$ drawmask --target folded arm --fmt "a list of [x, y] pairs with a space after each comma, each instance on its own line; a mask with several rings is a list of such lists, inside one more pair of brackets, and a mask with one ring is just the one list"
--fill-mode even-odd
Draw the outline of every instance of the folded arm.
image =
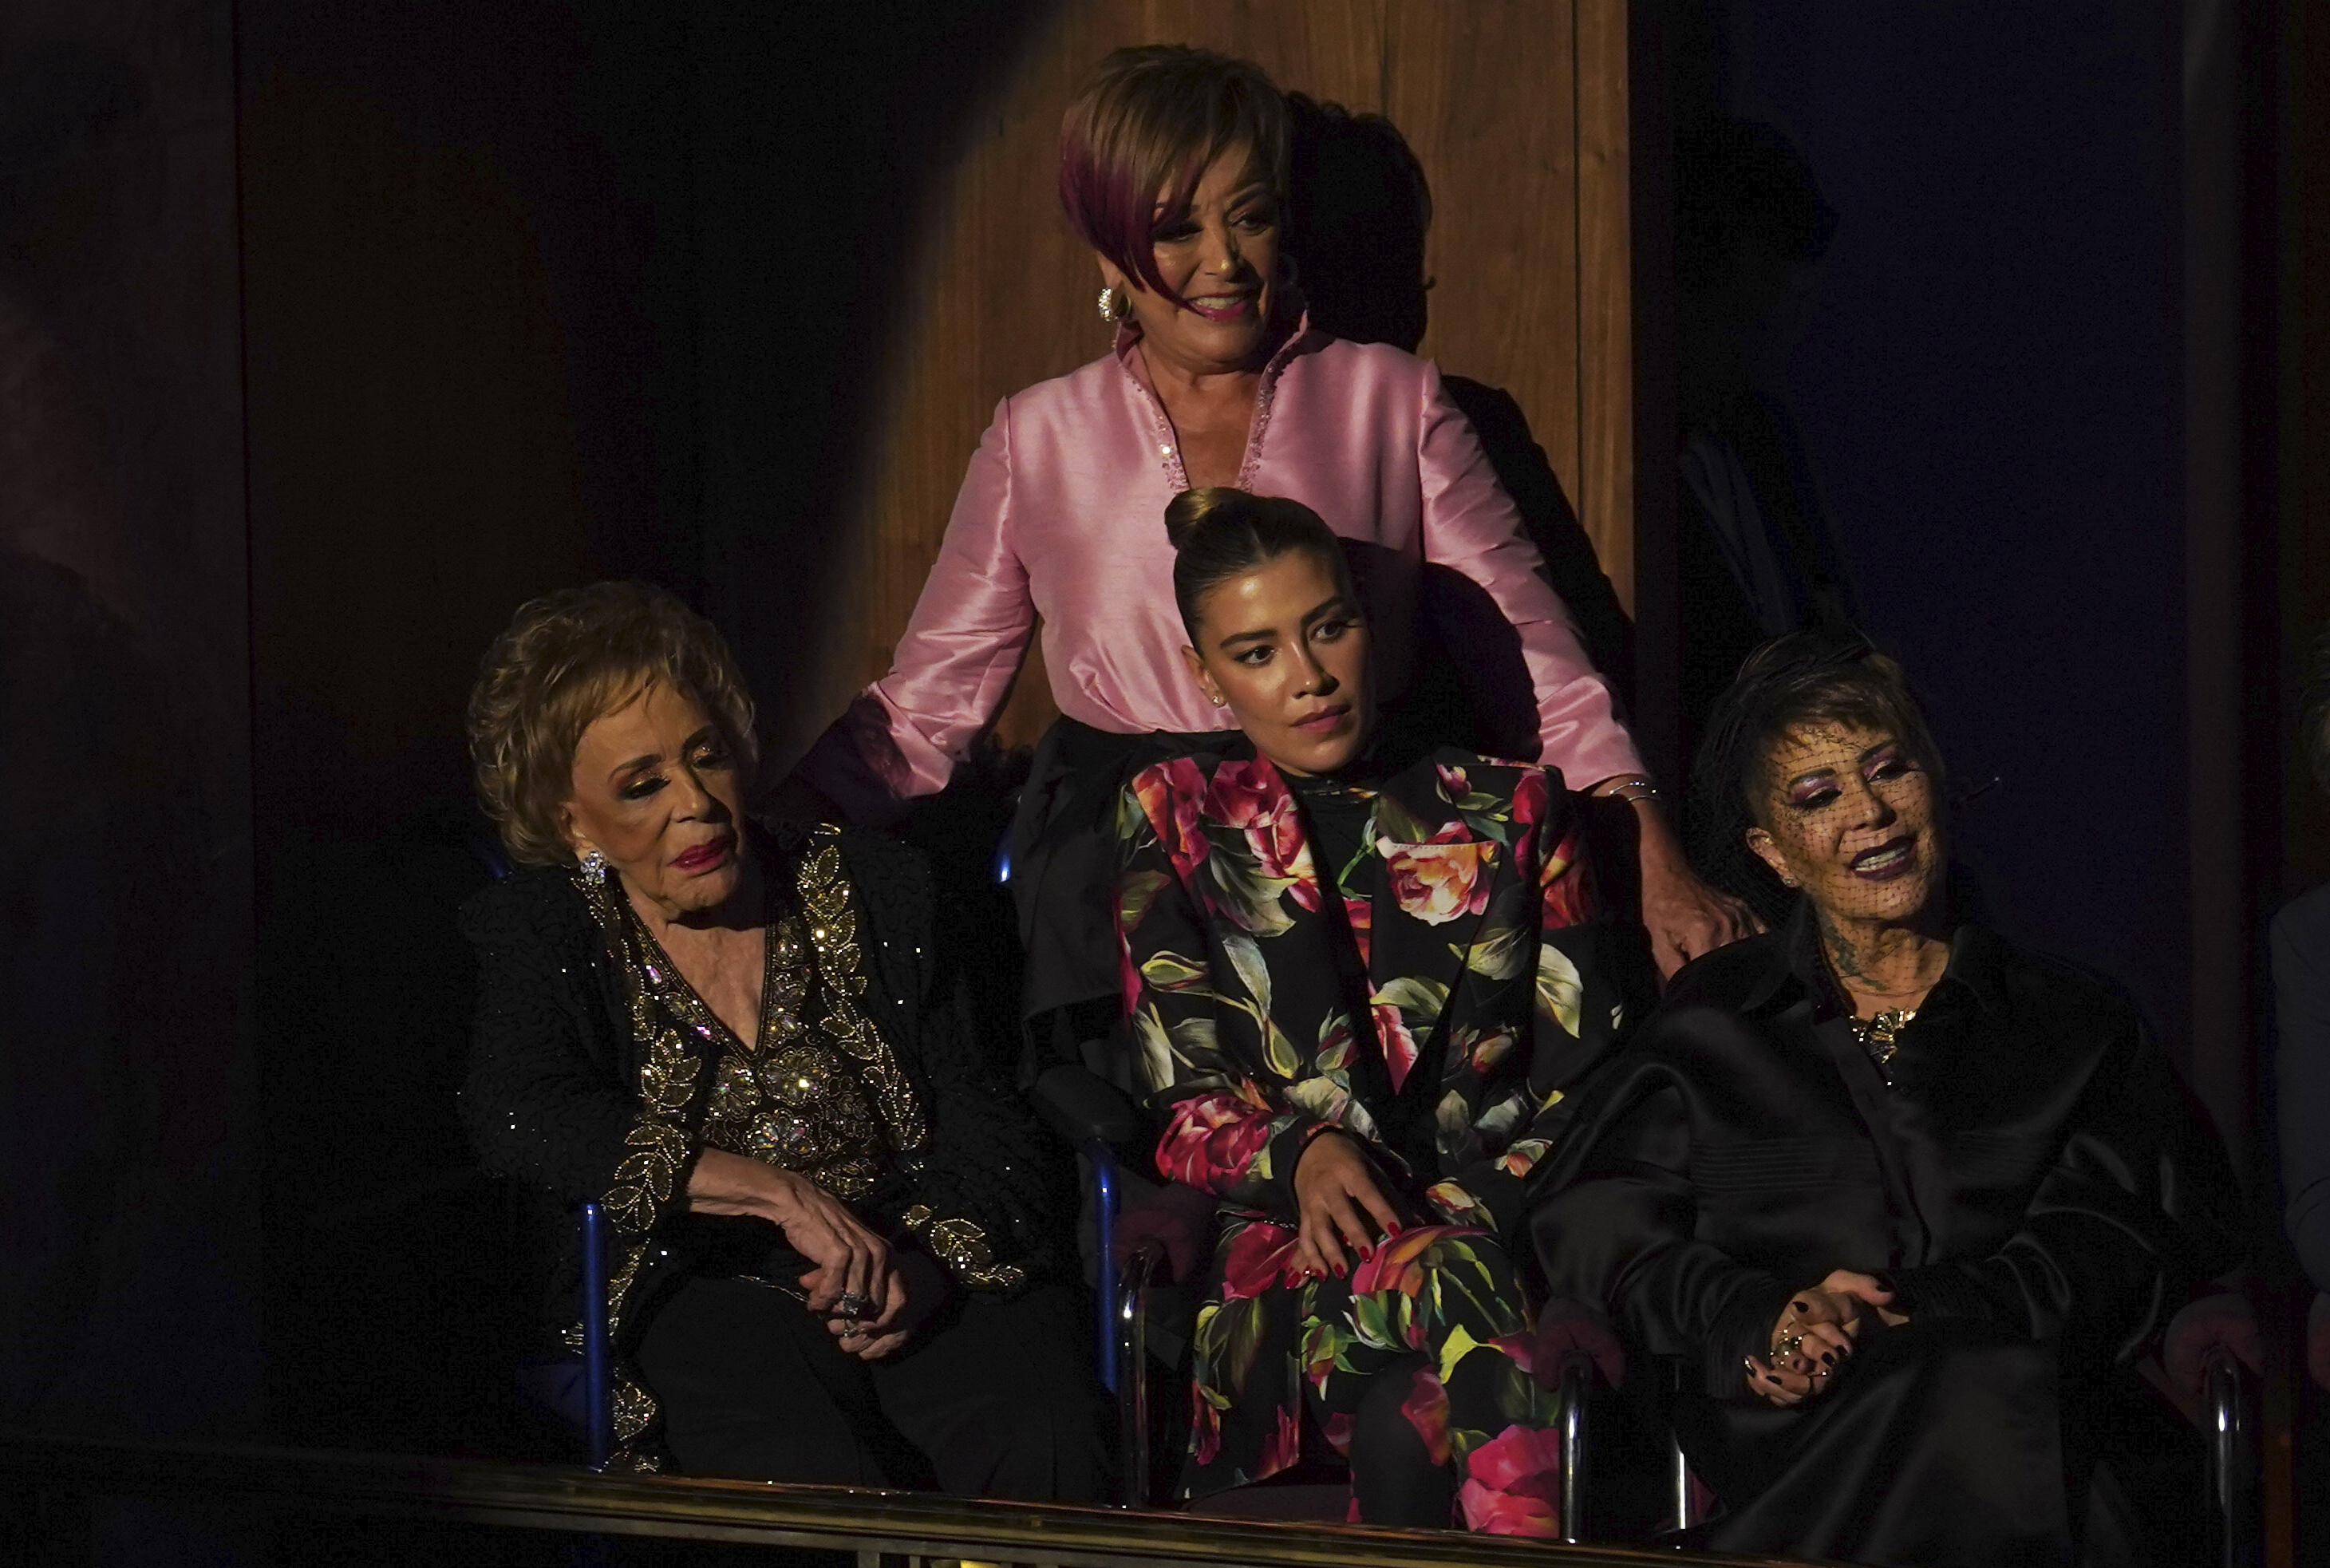
[[1141, 1080], [1164, 1123], [1157, 1148], [1158, 1167], [1166, 1179], [1189, 1185], [1291, 1223], [1296, 1212], [1293, 1181], [1303, 1147], [1332, 1124], [1277, 1103], [1221, 1045], [1222, 1001], [1210, 980], [1208, 931], [1137, 795], [1128, 789], [1120, 811], [1121, 870], [1117, 907], [1125, 1003]]

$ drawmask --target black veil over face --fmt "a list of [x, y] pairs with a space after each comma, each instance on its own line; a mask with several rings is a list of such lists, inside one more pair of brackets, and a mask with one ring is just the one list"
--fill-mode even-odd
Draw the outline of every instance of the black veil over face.
[[1710, 715], [1692, 768], [1691, 855], [1704, 878], [1744, 901], [1770, 926], [1785, 924], [1799, 898], [1747, 845], [1770, 753], [1785, 734], [1804, 724], [1833, 722], [1861, 724], [1891, 732], [1932, 776], [1937, 801], [1946, 798], [1943, 764], [1918, 707], [1894, 666], [1859, 630], [1845, 627], [1816, 626], [1771, 640], [1750, 655]]

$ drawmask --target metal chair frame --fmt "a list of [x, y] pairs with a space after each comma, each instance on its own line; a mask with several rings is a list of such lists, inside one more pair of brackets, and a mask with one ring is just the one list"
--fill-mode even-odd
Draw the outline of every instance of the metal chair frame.
[[611, 1461], [613, 1447], [611, 1404], [611, 1356], [607, 1310], [607, 1223], [601, 1204], [588, 1201], [581, 1205], [579, 1216], [584, 1403], [583, 1433], [587, 1469], [602, 1473]]

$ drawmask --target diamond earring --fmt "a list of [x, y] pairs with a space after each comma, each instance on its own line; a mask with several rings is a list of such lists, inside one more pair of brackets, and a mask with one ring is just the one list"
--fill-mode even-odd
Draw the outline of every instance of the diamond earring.
[[1130, 300], [1120, 295], [1113, 286], [1103, 288], [1098, 292], [1097, 307], [1100, 316], [1112, 326], [1121, 323], [1130, 312]]
[[580, 858], [580, 868], [585, 877], [594, 882], [604, 879], [609, 863], [601, 852], [594, 847], [584, 852]]

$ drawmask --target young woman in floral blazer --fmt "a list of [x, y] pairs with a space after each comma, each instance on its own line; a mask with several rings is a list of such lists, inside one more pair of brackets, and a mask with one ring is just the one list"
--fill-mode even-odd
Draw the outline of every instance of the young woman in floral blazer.
[[1369, 754], [1374, 724], [1365, 627], [1332, 534], [1300, 504], [1217, 489], [1186, 493], [1168, 513], [1194, 678], [1238, 718], [1246, 743], [1222, 756], [1174, 758], [1139, 773], [1121, 802], [1120, 930], [1130, 1027], [1160, 1125], [1160, 1172], [1215, 1195], [1221, 1221], [1194, 1342], [1193, 1434], [1183, 1490], [1195, 1497], [1265, 1478], [1296, 1462], [1303, 1403], [1352, 1465], [1354, 1519], [1553, 1535], [1559, 1469], [1550, 1401], [1530, 1374], [1530, 1311], [1511, 1261], [1525, 1179], [1562, 1128], [1566, 1091], [1602, 1052], [1622, 1020], [1580, 849], [1580, 816], [1556, 770], [1447, 751], [1388, 772]]

